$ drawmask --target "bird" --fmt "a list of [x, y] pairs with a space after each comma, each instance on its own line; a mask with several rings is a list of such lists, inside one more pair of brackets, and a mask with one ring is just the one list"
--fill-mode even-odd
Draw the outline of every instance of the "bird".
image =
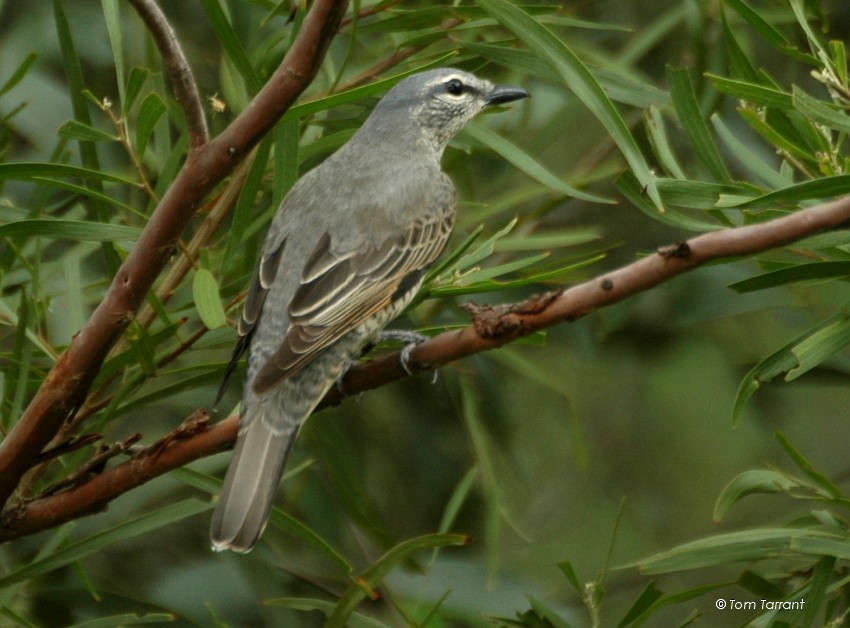
[[211, 521], [210, 538], [214, 551], [230, 550], [242, 553], [252, 550], [265, 528], [289, 452], [301, 427], [333, 384], [415, 296], [429, 267], [446, 248], [455, 220], [457, 196], [452, 180], [441, 169], [441, 157], [450, 140], [481, 110], [528, 97], [522, 88], [498, 85], [456, 68], [441, 68], [413, 74], [399, 82], [381, 98], [357, 132], [325, 161], [302, 176], [285, 196], [270, 225], [258, 264], [245, 299], [230, 371], [247, 349], [249, 354], [243, 392], [239, 430], [232, 457]]

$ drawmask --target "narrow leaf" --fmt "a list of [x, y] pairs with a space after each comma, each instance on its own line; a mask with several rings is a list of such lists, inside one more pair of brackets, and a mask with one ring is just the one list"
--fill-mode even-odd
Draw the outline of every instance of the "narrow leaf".
[[136, 227], [82, 221], [41, 219], [31, 219], [12, 222], [0, 225], [0, 237], [43, 237], [53, 239], [102, 242], [109, 241], [134, 241], [139, 237], [141, 230]]
[[605, 93], [598, 81], [585, 65], [559, 37], [520, 8], [506, 0], [480, 0], [479, 5], [495, 18], [506, 28], [511, 31], [545, 62], [557, 72], [565, 86], [569, 88], [601, 122], [619, 148], [637, 179], [646, 188], [648, 196], [660, 213], [664, 210], [655, 185], [654, 178], [635, 140], [617, 109]]
[[0, 579], [0, 589], [14, 583], [29, 579], [65, 566], [88, 556], [114, 544], [152, 531], [208, 510], [212, 507], [212, 503], [199, 501], [194, 499], [189, 499], [156, 510], [150, 511], [136, 518], [121, 523], [113, 527], [105, 529], [88, 537], [65, 546], [51, 555], [30, 563], [21, 569], [8, 574]]
[[215, 278], [209, 270], [200, 267], [195, 273], [193, 284], [193, 297], [199, 315], [206, 328], [214, 329], [225, 326], [227, 321], [225, 312], [221, 302], [218, 284]]
[[494, 131], [479, 123], [471, 122], [465, 128], [464, 133], [472, 137], [500, 155], [519, 169], [534, 179], [560, 194], [571, 197], [592, 202], [612, 204], [616, 202], [612, 199], [581, 191], [571, 186], [549, 171], [531, 156], [520, 148]]
[[166, 112], [167, 107], [158, 94], [151, 91], [143, 100], [139, 108], [139, 112], [136, 120], [135, 147], [136, 154], [141, 158], [144, 154], [152, 134], [160, 117]]
[[731, 178], [721, 157], [712, 139], [705, 121], [700, 110], [687, 69], [677, 70], [667, 65], [667, 78], [671, 92], [671, 96], [677, 116], [697, 156], [704, 164], [715, 179], [722, 182], [730, 182]]

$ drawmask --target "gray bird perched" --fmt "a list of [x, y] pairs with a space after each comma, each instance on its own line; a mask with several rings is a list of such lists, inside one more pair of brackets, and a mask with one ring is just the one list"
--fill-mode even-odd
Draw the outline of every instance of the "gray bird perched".
[[452, 230], [456, 211], [456, 192], [450, 179], [441, 170], [440, 159], [449, 141], [469, 120], [487, 106], [510, 102], [529, 96], [523, 89], [499, 86], [463, 71], [448, 68], [428, 71], [407, 77], [381, 99], [361, 128], [345, 145], [298, 181], [284, 199], [271, 224], [238, 328], [240, 340], [232, 358], [237, 361], [250, 342], [250, 353], [242, 403], [240, 431], [211, 525], [212, 549], [247, 552], [254, 546], [265, 527], [288, 453], [301, 426], [346, 367], [414, 297], [430, 264], [443, 252]]

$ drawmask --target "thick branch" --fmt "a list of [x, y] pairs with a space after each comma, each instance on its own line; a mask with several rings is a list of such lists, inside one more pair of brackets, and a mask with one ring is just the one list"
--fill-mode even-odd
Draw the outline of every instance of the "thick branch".
[[147, 27], [161, 55], [177, 101], [185, 117], [191, 148], [197, 149], [209, 141], [207, 124], [194, 76], [170, 24], [154, 0], [129, 0]]
[[15, 489], [21, 477], [36, 460], [40, 452], [83, 401], [110, 348], [115, 344], [138, 311], [152, 285], [168, 261], [182, 232], [208, 193], [233, 170], [311, 82], [346, 9], [348, 0], [316, 0], [304, 21], [298, 36], [275, 73], [244, 112], [217, 138], [191, 151], [185, 164], [158, 206], [133, 249], [120, 268], [103, 300], [52, 369], [19, 421], [0, 445], [0, 503], [5, 503]]
[[[475, 317], [474, 325], [441, 334], [418, 346], [411, 353], [411, 366], [423, 370], [440, 366], [477, 353], [502, 346], [520, 337], [565, 321], [572, 321], [598, 309], [650, 289], [710, 261], [752, 255], [789, 244], [820, 232], [850, 222], [850, 201], [850, 197], [810, 208], [764, 223], [715, 231], [669, 247], [631, 264], [565, 290], [554, 291], [519, 304], [496, 306], [469, 306]], [[172, 438], [166, 437], [162, 453], [137, 457], [62, 493], [34, 500], [11, 509], [0, 526], [0, 542], [27, 535], [102, 509], [115, 497], [178, 466], [220, 451], [232, 443], [238, 430], [236, 417], [231, 417], [210, 427], [205, 425], [189, 434], [184, 429]], [[399, 361], [397, 352], [350, 368], [344, 380], [342, 393], [333, 387], [320, 407], [336, 404], [344, 397], [382, 386], [407, 376]]]

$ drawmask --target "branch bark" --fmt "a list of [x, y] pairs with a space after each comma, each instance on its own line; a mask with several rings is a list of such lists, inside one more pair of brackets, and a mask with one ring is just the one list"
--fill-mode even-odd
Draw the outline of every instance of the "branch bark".
[[[234, 169], [312, 81], [347, 8], [347, 0], [315, 0], [294, 43], [275, 72], [246, 109], [215, 140], [192, 147], [184, 165], [151, 217], [134, 248], [119, 269], [105, 297], [48, 375], [19, 421], [0, 445], [0, 503], [5, 504], [14, 491], [22, 476], [37, 460], [40, 452], [83, 402], [92, 382], [107, 355], [138, 311], [148, 292], [173, 253], [178, 239], [208, 192]], [[155, 38], [159, 46], [174, 38], [172, 33]], [[140, 6], [151, 7], [148, 2], [136, 2]]]
[[[589, 313], [650, 289], [711, 261], [749, 256], [792, 243], [815, 234], [850, 222], [850, 196], [763, 223], [715, 231], [660, 249], [653, 255], [564, 290], [556, 290], [521, 303], [496, 306], [467, 306], [474, 319], [471, 326], [441, 334], [419, 345], [411, 352], [409, 365], [415, 370], [429, 370], [478, 353], [505, 345], [518, 338], [560, 323], [573, 321]], [[238, 431], [238, 417], [230, 417], [211, 426], [204, 422], [192, 423], [192, 430], [184, 427], [131, 459], [63, 492], [24, 503], [4, 514], [0, 527], [0, 542], [27, 535], [102, 509], [114, 498], [139, 485], [184, 464], [221, 451], [232, 444]], [[345, 397], [379, 387], [409, 375], [400, 365], [398, 353], [392, 353], [350, 368], [342, 384], [342, 393], [333, 387], [319, 408], [337, 404]]]

